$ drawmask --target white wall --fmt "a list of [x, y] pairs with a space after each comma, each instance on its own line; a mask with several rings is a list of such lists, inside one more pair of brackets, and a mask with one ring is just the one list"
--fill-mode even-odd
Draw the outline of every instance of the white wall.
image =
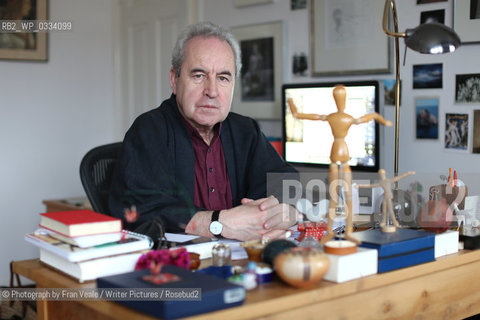
[[82, 156], [91, 148], [97, 145], [114, 141], [114, 129], [113, 50], [112, 34], [113, 18], [113, 0], [49, 0], [49, 19], [56, 21], [72, 21], [73, 32], [52, 32], [49, 36], [48, 62], [0, 61], [0, 206], [1, 210], [0, 245], [0, 284], [7, 285], [9, 276], [8, 261], [38, 257], [38, 249], [23, 241], [23, 234], [34, 231], [39, 221], [39, 213], [45, 210], [42, 200], [84, 195], [79, 176], [79, 164]]
[[[443, 148], [443, 136], [445, 128], [444, 120], [444, 113], [449, 112], [470, 113], [470, 121], [473, 116], [472, 109], [480, 109], [480, 105], [472, 106], [458, 105], [454, 103], [454, 94], [455, 74], [470, 73], [480, 73], [480, 67], [478, 60], [480, 45], [465, 45], [453, 54], [436, 56], [419, 54], [410, 50], [408, 51], [406, 65], [401, 67], [402, 87], [402, 100], [400, 124], [400, 153], [399, 172], [414, 170], [420, 173], [447, 173], [449, 167], [454, 167], [460, 172], [480, 172], [475, 163], [480, 159], [480, 155], [476, 154], [448, 151]], [[239, 8], [234, 7], [233, 1], [215, 0], [204, 0], [203, 19], [231, 27], [282, 20], [285, 24], [287, 30], [285, 48], [287, 56], [284, 72], [285, 83], [302, 82], [329, 82], [353, 80], [380, 79], [394, 79], [394, 73], [388, 74], [333, 77], [302, 77], [292, 76], [291, 69], [292, 56], [297, 52], [305, 52], [310, 57], [310, 36], [309, 13], [308, 9], [290, 11], [290, 0], [276, 0], [272, 3], [268, 4]], [[415, 140], [415, 132], [414, 125], [415, 117], [414, 102], [415, 98], [423, 96], [438, 96], [440, 100], [440, 138], [436, 140], [423, 141]], [[420, 22], [420, 12], [438, 9], [446, 9], [446, 24], [451, 26], [453, 0], [429, 4], [417, 5], [415, 0], [396, 0], [399, 18], [399, 30], [416, 27]], [[412, 90], [412, 65], [429, 63], [443, 63], [443, 89]], [[381, 129], [385, 136], [382, 147], [381, 154], [383, 166], [389, 172], [393, 172], [394, 144], [394, 128]], [[394, 107], [387, 106], [380, 111], [387, 119], [394, 120]], [[403, 59], [404, 45], [401, 39], [400, 51]], [[470, 130], [470, 137], [474, 133]], [[383, 11], [377, 14], [383, 15]]]

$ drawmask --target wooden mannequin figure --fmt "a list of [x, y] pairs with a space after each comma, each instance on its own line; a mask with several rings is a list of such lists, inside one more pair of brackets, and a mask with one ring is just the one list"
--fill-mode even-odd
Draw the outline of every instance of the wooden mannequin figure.
[[[374, 188], [380, 186], [384, 191], [383, 201], [382, 206], [382, 220], [380, 224], [381, 231], [386, 232], [396, 232], [396, 227], [401, 228], [401, 227], [395, 217], [393, 209], [393, 194], [391, 190], [392, 184], [407, 176], [416, 174], [412, 171], [410, 171], [398, 176], [388, 179], [386, 177], [386, 173], [384, 169], [380, 169], [378, 172], [380, 177], [380, 181], [376, 184], [364, 185], [355, 185], [356, 188]], [[387, 213], [388, 213], [393, 224], [387, 223]]]
[[[346, 91], [343, 85], [336, 85], [333, 91], [333, 95], [338, 111], [327, 115], [298, 113], [292, 97], [287, 100], [293, 116], [298, 119], [315, 120], [327, 121], [329, 123], [334, 139], [331, 150], [330, 157], [331, 163], [329, 173], [330, 202], [329, 204], [327, 234], [322, 239], [322, 243], [326, 243], [334, 237], [332, 228], [335, 216], [338, 199], [336, 188], [339, 184], [342, 185], [345, 195], [345, 210], [346, 218], [345, 239], [352, 241], [358, 244], [359, 240], [352, 236], [353, 229], [352, 216], [352, 205], [351, 196], [352, 174], [348, 162], [350, 159], [348, 147], [345, 141], [349, 128], [354, 124], [361, 124], [369, 121], [374, 120], [386, 126], [392, 126], [392, 122], [386, 120], [379, 114], [375, 112], [363, 116], [359, 118], [354, 118], [350, 115], [344, 112], [346, 103]], [[341, 171], [341, 177], [339, 177], [339, 166]]]

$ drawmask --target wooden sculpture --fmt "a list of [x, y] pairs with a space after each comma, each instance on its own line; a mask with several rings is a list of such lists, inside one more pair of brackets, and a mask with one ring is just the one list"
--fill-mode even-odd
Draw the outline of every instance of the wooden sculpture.
[[[315, 120], [327, 121], [330, 125], [334, 140], [331, 150], [330, 156], [331, 164], [329, 170], [329, 181], [330, 199], [328, 215], [327, 235], [322, 238], [322, 243], [326, 243], [334, 237], [332, 227], [336, 213], [336, 209], [338, 201], [338, 194], [336, 188], [340, 184], [345, 192], [345, 201], [346, 205], [345, 212], [346, 218], [345, 239], [352, 241], [358, 244], [359, 242], [356, 238], [352, 236], [353, 231], [352, 214], [351, 188], [352, 182], [352, 174], [348, 162], [350, 159], [348, 148], [345, 139], [351, 125], [365, 123], [369, 121], [374, 120], [386, 126], [392, 126], [392, 122], [386, 120], [379, 114], [375, 112], [363, 116], [359, 118], [354, 118], [350, 115], [344, 112], [346, 103], [346, 91], [344, 86], [338, 85], [333, 89], [333, 95], [338, 111], [327, 115], [298, 113], [297, 109], [292, 98], [287, 100], [289, 106], [294, 117], [298, 119]], [[342, 173], [339, 177], [339, 167]]]
[[[364, 185], [356, 185], [355, 188], [374, 188], [379, 186], [383, 188], [384, 193], [382, 207], [382, 220], [380, 224], [381, 231], [386, 232], [396, 232], [396, 227], [401, 228], [395, 216], [393, 209], [393, 194], [391, 190], [392, 184], [407, 176], [416, 174], [412, 170], [399, 176], [392, 178], [386, 178], [386, 173], [384, 169], [380, 169], [378, 172], [380, 177], [380, 181], [376, 184]], [[387, 215], [388, 213], [393, 224], [387, 223]]]

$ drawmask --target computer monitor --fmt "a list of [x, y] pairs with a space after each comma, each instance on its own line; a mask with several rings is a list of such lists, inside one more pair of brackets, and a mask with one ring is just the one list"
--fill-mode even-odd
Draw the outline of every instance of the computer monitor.
[[[328, 122], [318, 120], [300, 120], [293, 117], [287, 102], [287, 98], [292, 98], [300, 113], [328, 114], [338, 111], [333, 96], [334, 85], [342, 84], [346, 89], [346, 103], [345, 112], [356, 118], [379, 110], [379, 86], [378, 81], [359, 81], [355, 82], [318, 83], [296, 84], [286, 84], [282, 86], [283, 110], [283, 132], [284, 154], [285, 160], [292, 164], [321, 167], [328, 167], [330, 163], [330, 154], [333, 141], [333, 136]], [[380, 166], [379, 151], [379, 135], [378, 124], [373, 120], [366, 123], [357, 125], [353, 124], [350, 128], [346, 139], [351, 159], [348, 163], [353, 171], [365, 171], [369, 172], [378, 171]]]

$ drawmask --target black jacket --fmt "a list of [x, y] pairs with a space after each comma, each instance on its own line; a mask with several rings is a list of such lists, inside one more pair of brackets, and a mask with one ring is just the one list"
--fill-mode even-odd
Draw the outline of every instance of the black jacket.
[[[124, 209], [135, 204], [140, 216], [139, 220], [133, 225], [126, 224], [125, 228], [132, 229], [156, 216], [163, 224], [167, 232], [182, 232], [191, 218], [197, 211], [206, 209], [193, 206], [194, 182], [195, 174], [194, 170], [195, 156], [193, 146], [176, 103], [175, 96], [173, 95], [158, 107], [139, 116], [125, 135], [122, 154], [117, 164], [110, 193], [109, 206], [112, 215], [123, 219]], [[267, 172], [295, 172], [294, 168], [285, 163], [268, 141], [254, 120], [231, 112], [223, 123], [220, 135], [225, 156], [227, 170], [232, 190], [233, 206], [237, 206], [244, 197], [255, 199], [266, 196]]]

